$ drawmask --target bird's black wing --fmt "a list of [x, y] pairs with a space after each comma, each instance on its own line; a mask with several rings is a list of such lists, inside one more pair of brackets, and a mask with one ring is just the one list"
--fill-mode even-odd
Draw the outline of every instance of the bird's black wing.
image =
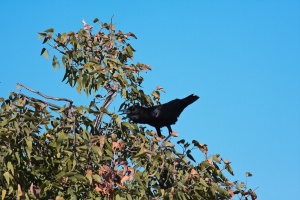
[[177, 118], [182, 111], [183, 110], [179, 111], [178, 108], [178, 104], [180, 103], [180, 99], [175, 99], [169, 102], [158, 106], [152, 110], [151, 115], [157, 119], [158, 120], [176, 121], [177, 121]]
[[151, 115], [157, 119], [160, 120], [165, 120], [169, 122], [170, 123], [174, 123], [178, 120], [177, 119], [182, 112], [187, 106], [196, 101], [199, 97], [195, 95], [192, 94], [182, 99], [175, 99], [167, 103], [157, 106], [151, 111]]

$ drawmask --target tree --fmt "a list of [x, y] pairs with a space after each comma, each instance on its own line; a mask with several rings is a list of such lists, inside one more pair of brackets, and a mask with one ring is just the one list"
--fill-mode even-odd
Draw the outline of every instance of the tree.
[[[141, 87], [143, 80], [142, 73], [152, 69], [149, 65], [140, 63], [133, 63], [135, 49], [129, 44], [129, 39], [136, 38], [132, 32], [124, 33], [120, 30], [116, 31], [113, 23], [101, 23], [95, 18], [94, 23], [100, 28], [94, 34], [93, 27], [89, 25], [83, 20], [84, 28], [76, 32], [60, 33], [54, 34], [54, 29], [51, 28], [39, 33], [39, 39], [43, 39], [43, 43], [56, 50], [57, 54], [52, 57], [52, 67], [60, 69], [61, 63], [65, 72], [63, 80], [81, 94], [82, 90], [86, 95], [96, 95], [88, 106], [76, 105], [70, 99], [47, 96], [20, 83], [17, 85], [39, 95], [44, 98], [34, 98], [25, 94], [12, 92], [7, 99], [1, 98], [0, 119], [0, 175], [0, 189], [2, 193], [2, 199], [131, 199], [229, 199], [236, 195], [241, 199], [251, 198], [256, 200], [256, 193], [238, 181], [232, 182], [223, 174], [224, 170], [233, 175], [229, 160], [223, 160], [219, 154], [207, 156], [208, 148], [206, 144], [202, 144], [195, 140], [191, 142], [181, 139], [175, 144], [169, 141], [162, 142], [162, 138], [158, 137], [155, 132], [146, 129], [146, 127], [131, 123], [121, 118], [117, 113], [110, 111], [109, 106], [118, 94], [124, 100], [119, 109], [135, 104], [146, 106], [151, 106], [159, 103], [161, 88], [157, 87], [151, 95], [145, 94]], [[192, 155], [192, 151], [201, 151], [205, 157], [204, 161], [196, 162]], [[63, 107], [44, 99], [67, 102]], [[49, 55], [47, 49], [43, 48], [41, 52], [48, 60]], [[106, 95], [99, 92], [102, 88], [106, 90]], [[97, 102], [104, 96], [101, 106]], [[248, 171], [246, 177], [252, 176]], [[174, 147], [181, 147], [180, 151]]]

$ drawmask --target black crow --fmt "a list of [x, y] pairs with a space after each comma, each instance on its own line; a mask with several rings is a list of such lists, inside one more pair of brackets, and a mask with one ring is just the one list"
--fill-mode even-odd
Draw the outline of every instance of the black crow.
[[167, 103], [160, 105], [149, 107], [144, 107], [136, 105], [135, 105], [123, 110], [119, 110], [124, 113], [122, 114], [127, 114], [127, 117], [135, 123], [148, 124], [156, 128], [157, 133], [160, 138], [161, 134], [160, 128], [166, 126], [168, 129], [169, 133], [172, 133], [171, 125], [176, 123], [179, 116], [186, 107], [194, 102], [199, 98], [197, 95], [192, 94], [182, 99], [175, 99]]

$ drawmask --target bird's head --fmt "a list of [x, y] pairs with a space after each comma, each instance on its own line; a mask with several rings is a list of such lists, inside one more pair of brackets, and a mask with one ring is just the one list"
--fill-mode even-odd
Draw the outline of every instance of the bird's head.
[[138, 120], [140, 117], [140, 115], [142, 111], [142, 107], [137, 105], [133, 105], [135, 106], [131, 106], [126, 109], [120, 110], [118, 111], [121, 112], [121, 115], [126, 114], [127, 114], [127, 117], [132, 120], [134, 121], [138, 121]]
[[120, 110], [118, 111], [123, 113], [120, 114], [125, 114], [130, 115], [139, 114], [140, 112], [140, 108], [142, 107], [135, 105], [133, 106], [131, 106], [126, 109]]

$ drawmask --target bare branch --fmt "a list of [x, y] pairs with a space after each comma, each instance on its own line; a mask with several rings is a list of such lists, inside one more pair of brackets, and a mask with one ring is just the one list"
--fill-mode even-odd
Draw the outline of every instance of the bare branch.
[[72, 106], [73, 102], [73, 101], [69, 99], [63, 98], [61, 98], [49, 96], [46, 95], [41, 93], [41, 92], [34, 90], [23, 84], [19, 83], [16, 84], [18, 85], [25, 88], [26, 89], [43, 97], [47, 99], [50, 99], [58, 101], [66, 101], [70, 103]]

